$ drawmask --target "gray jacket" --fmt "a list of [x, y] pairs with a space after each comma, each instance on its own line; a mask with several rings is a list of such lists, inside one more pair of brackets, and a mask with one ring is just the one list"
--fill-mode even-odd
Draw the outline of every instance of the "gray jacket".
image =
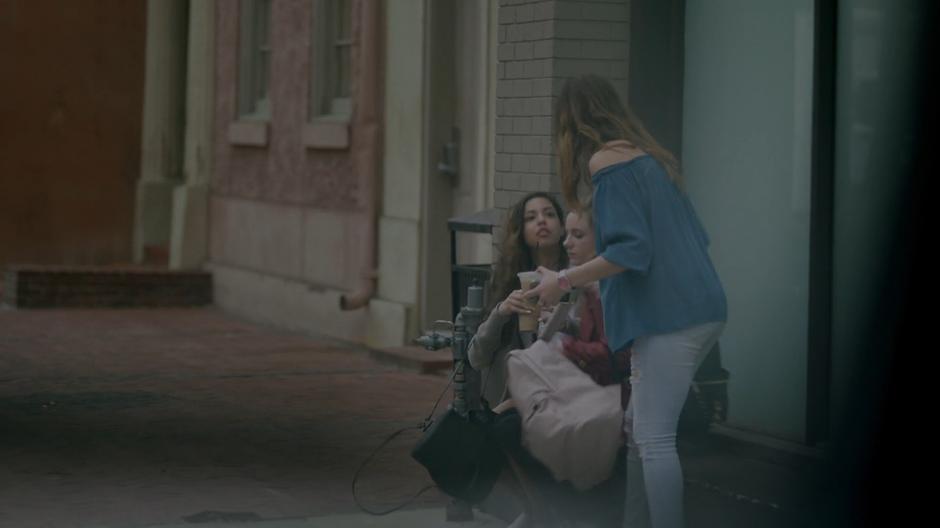
[[[480, 324], [468, 350], [468, 358], [471, 366], [482, 374], [482, 389], [483, 395], [492, 406], [496, 406], [508, 397], [507, 384], [507, 367], [506, 362], [509, 352], [513, 350], [523, 348], [523, 343], [518, 330], [518, 317], [514, 314], [506, 316], [499, 314], [495, 306], [485, 321]], [[503, 341], [504, 329], [507, 324], [512, 325], [511, 339]]]

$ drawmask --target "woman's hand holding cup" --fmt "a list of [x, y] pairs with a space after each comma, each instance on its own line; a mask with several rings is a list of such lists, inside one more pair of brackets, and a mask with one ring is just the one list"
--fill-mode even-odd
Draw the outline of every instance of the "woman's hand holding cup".
[[553, 306], [558, 303], [564, 293], [558, 284], [557, 273], [544, 267], [540, 266], [537, 271], [543, 277], [537, 285], [525, 293], [526, 298], [532, 300], [537, 300], [543, 306]]
[[518, 272], [522, 293], [522, 302], [526, 308], [526, 312], [519, 315], [519, 330], [525, 332], [536, 332], [538, 329], [538, 304], [534, 299], [530, 299], [524, 292], [529, 291], [538, 285], [541, 279], [541, 275], [538, 271]]
[[497, 311], [502, 315], [507, 316], [514, 313], [527, 315], [533, 313], [531, 303], [525, 299], [523, 290], [519, 289], [511, 292], [498, 306]]

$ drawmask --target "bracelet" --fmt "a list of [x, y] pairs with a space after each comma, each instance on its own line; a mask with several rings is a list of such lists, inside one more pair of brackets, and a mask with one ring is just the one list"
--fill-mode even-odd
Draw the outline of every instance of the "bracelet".
[[568, 269], [563, 269], [558, 273], [557, 278], [557, 282], [560, 288], [565, 292], [569, 292], [572, 290], [572, 286], [567, 276]]

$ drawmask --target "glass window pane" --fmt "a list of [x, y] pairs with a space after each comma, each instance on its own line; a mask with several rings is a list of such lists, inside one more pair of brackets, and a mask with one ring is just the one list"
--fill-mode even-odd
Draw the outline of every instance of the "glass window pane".
[[721, 341], [723, 365], [731, 372], [729, 424], [800, 442], [805, 428], [811, 159], [813, 42], [813, 0], [752, 0], [688, 0], [686, 16], [683, 145], [682, 160], [689, 193], [712, 239], [711, 253], [727, 291], [730, 318]]
[[352, 31], [351, 27], [352, 15], [350, 0], [320, 0], [314, 3], [314, 16], [312, 44], [311, 93], [311, 118], [326, 115], [349, 115], [351, 88]]
[[267, 118], [269, 113], [267, 104], [271, 49], [270, 42], [271, 0], [241, 0], [239, 7], [240, 28], [239, 33], [239, 65], [238, 107], [240, 117], [253, 118]]

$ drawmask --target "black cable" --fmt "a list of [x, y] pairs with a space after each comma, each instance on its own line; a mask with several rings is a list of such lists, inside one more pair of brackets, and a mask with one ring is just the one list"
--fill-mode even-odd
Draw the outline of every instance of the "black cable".
[[430, 485], [426, 486], [404, 502], [392, 508], [382, 511], [374, 511], [367, 508], [360, 503], [356, 493], [356, 486], [360, 473], [364, 468], [375, 456], [380, 450], [401, 433], [414, 429], [426, 431], [433, 422], [432, 417], [443, 397], [452, 384], [457, 370], [453, 370], [448, 383], [443, 390], [434, 405], [429, 415], [421, 423], [416, 426], [405, 427], [393, 433], [385, 440], [364, 460], [355, 473], [351, 485], [353, 498], [357, 506], [363, 511], [369, 514], [377, 516], [383, 516], [398, 510], [411, 503], [424, 493], [429, 490], [436, 487], [436, 485]]
[[389, 442], [401, 433], [413, 429], [421, 429], [423, 424], [416, 427], [415, 426], [403, 428], [397, 431], [388, 437], [363, 463], [355, 473], [352, 483], [352, 495], [357, 506], [363, 511], [371, 515], [380, 516], [388, 514], [398, 510], [411, 503], [426, 491], [437, 486], [431, 485], [426, 486], [404, 502], [387, 510], [381, 511], [374, 511], [367, 508], [361, 504], [356, 494], [356, 483], [361, 471], [370, 460], [374, 457], [377, 452]]

